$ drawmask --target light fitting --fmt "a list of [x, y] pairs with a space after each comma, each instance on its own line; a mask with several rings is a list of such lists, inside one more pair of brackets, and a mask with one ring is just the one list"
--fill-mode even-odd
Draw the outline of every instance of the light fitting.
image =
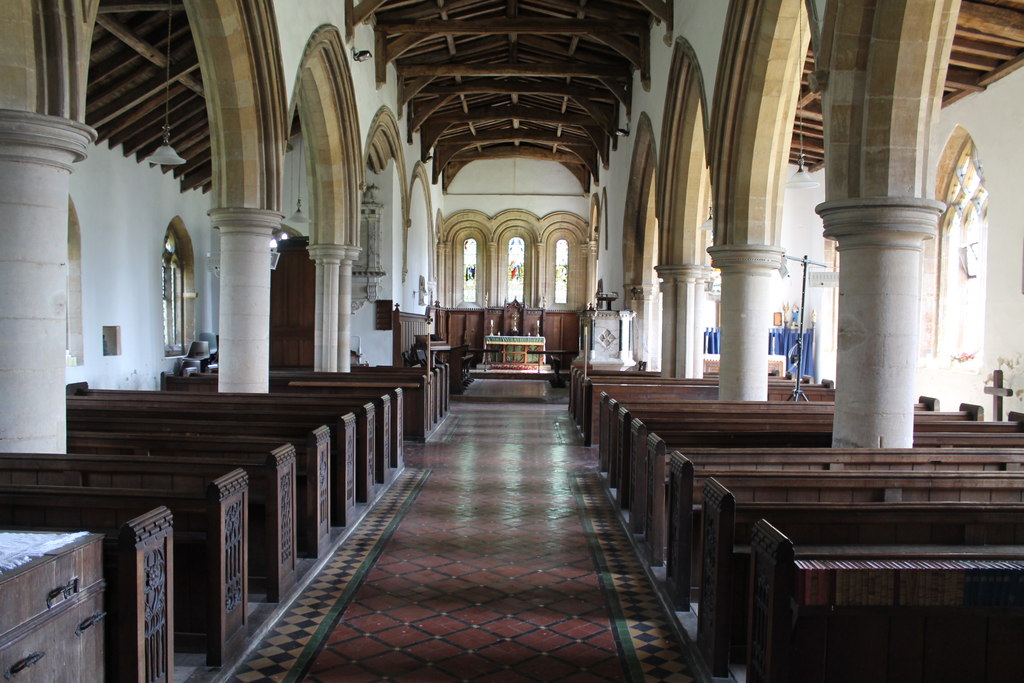
[[155, 150], [146, 160], [152, 165], [173, 166], [184, 164], [186, 160], [176, 153], [170, 143], [169, 104], [170, 69], [171, 59], [172, 13], [172, 5], [168, 4], [168, 9], [165, 78], [165, 106], [164, 123], [162, 129], [162, 145]]
[[709, 214], [707, 220], [705, 221], [699, 226], [699, 230], [713, 232], [714, 230], [713, 211], [709, 206]]
[[798, 169], [790, 179], [785, 184], [786, 189], [810, 189], [818, 187], [821, 184], [812, 178], [806, 169], [803, 146], [803, 127], [802, 116], [798, 116], [799, 128], [799, 146]]
[[304, 224], [309, 222], [302, 210], [301, 207], [301, 198], [298, 198], [296, 211], [287, 219], [286, 223], [291, 224]]
[[628, 126], [624, 128], [619, 128], [615, 130], [615, 135], [619, 137], [627, 137], [631, 134]]
[[357, 62], [361, 62], [366, 61], [372, 58], [372, 53], [366, 49], [358, 50], [353, 47], [351, 51], [353, 59]]

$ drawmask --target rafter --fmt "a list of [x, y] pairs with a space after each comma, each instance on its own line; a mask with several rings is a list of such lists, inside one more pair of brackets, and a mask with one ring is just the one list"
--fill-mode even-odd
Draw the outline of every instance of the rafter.
[[958, 27], [962, 27], [1021, 43], [1024, 43], [1024, 13], [1006, 8], [993, 6], [967, 0], [962, 0], [957, 21]]
[[[165, 54], [146, 41], [139, 37], [123, 24], [110, 16], [98, 15], [96, 22], [144, 58], [160, 68], [165, 68], [167, 63]], [[184, 85], [200, 96], [204, 96], [204, 91], [202, 85], [192, 77], [186, 75], [180, 79]]]
[[397, 64], [398, 72], [405, 77], [448, 77], [457, 76], [470, 77], [489, 76], [493, 77], [514, 76], [537, 77], [593, 77], [612, 82], [619, 81], [626, 83], [630, 74], [622, 66], [606, 64], [586, 64], [574, 62], [565, 63], [483, 63], [465, 64], [461, 63], [421, 64]]
[[375, 28], [390, 35], [411, 34], [449, 35], [477, 35], [526, 34], [549, 35], [553, 34], [570, 35], [640, 35], [648, 30], [643, 23], [626, 21], [613, 25], [606, 21], [573, 19], [561, 20], [538, 18], [513, 17], [470, 21], [463, 20], [406, 22], [398, 23], [378, 22]]

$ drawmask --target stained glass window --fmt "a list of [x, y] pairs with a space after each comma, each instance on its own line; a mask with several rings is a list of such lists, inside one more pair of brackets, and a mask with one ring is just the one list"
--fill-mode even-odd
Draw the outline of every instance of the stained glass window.
[[464, 268], [463, 301], [467, 302], [477, 302], [477, 241], [471, 238], [466, 240], [464, 243], [463, 264]]
[[559, 239], [556, 243], [555, 250], [555, 304], [567, 304], [568, 290], [569, 252], [569, 245], [567, 240], [563, 239]]
[[508, 246], [508, 270], [507, 297], [508, 301], [517, 300], [524, 303], [525, 261], [525, 243], [523, 239], [518, 237], [510, 239]]

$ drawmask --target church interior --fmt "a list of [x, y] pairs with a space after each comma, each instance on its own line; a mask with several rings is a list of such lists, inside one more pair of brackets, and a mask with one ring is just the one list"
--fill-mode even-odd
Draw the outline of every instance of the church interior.
[[750, 681], [1024, 681], [1024, 205], [1016, 163], [1024, 154], [1024, 0], [4, 0], [0, 21], [0, 361], [0, 671], [12, 681]]

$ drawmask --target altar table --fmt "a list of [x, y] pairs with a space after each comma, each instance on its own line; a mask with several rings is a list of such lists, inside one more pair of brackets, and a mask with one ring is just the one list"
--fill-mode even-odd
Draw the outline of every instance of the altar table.
[[500, 360], [492, 361], [490, 365], [491, 369], [528, 369], [540, 371], [544, 361], [545, 338], [536, 336], [487, 335], [484, 339], [486, 350], [499, 355]]

